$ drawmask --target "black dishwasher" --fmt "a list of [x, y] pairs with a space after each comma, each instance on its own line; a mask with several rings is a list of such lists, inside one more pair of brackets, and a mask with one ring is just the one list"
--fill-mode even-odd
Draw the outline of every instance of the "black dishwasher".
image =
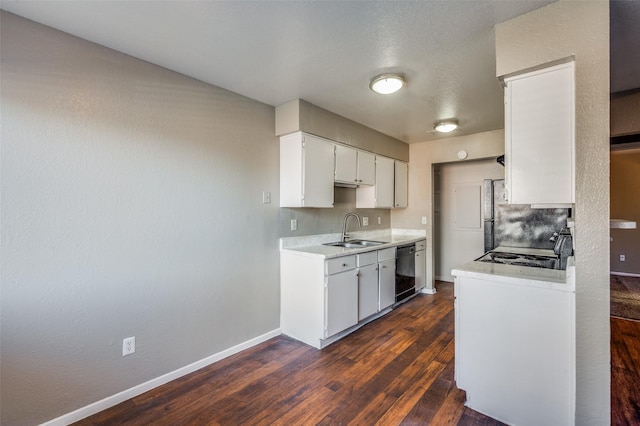
[[415, 244], [411, 244], [409, 245], [399, 246], [397, 250], [396, 271], [395, 289], [396, 299], [396, 303], [401, 302], [415, 294]]

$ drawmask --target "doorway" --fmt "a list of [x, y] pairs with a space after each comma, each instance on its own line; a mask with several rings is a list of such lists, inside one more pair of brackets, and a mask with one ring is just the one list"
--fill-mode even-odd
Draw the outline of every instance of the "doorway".
[[497, 163], [494, 158], [480, 160], [450, 163], [434, 164], [434, 246], [435, 252], [434, 275], [437, 280], [446, 281], [453, 281], [451, 269], [476, 259], [484, 253], [482, 205], [484, 198], [482, 191], [484, 179], [504, 179], [504, 167]]

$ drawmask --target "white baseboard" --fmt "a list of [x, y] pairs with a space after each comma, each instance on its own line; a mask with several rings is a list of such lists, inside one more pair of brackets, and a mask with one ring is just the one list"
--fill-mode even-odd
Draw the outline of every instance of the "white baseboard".
[[632, 273], [618, 272], [612, 271], [611, 270], [610, 275], [625, 276], [636, 277], [640, 277], [640, 274]]
[[65, 426], [109, 408], [157, 387], [219, 361], [225, 358], [261, 343], [272, 338], [282, 334], [280, 327], [262, 335], [244, 342], [225, 350], [168, 373], [156, 378], [123, 391], [51, 420], [42, 424], [44, 426]]
[[432, 294], [430, 295], [436, 294], [436, 289], [434, 288], [426, 288], [426, 287], [421, 290], [421, 293], [426, 294]]

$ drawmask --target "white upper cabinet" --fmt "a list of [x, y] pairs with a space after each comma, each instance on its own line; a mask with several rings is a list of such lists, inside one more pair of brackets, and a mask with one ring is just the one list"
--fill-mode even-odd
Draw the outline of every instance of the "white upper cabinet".
[[575, 100], [574, 63], [570, 62], [505, 79], [505, 179], [509, 204], [569, 204], [575, 202]]
[[408, 204], [408, 164], [400, 161], [395, 161], [395, 201], [394, 208], [406, 208]]
[[366, 185], [370, 186], [375, 185], [375, 170], [376, 172], [375, 160], [376, 158], [374, 154], [362, 151], [358, 151], [357, 160], [357, 177], [359, 185]]
[[280, 137], [280, 207], [333, 207], [334, 199], [334, 144], [327, 140], [300, 132]]
[[341, 145], [335, 145], [335, 182], [339, 184], [357, 185], [357, 150]]
[[394, 164], [394, 160], [386, 157], [375, 156], [375, 185], [371, 187], [360, 187], [356, 189], [356, 208], [393, 208], [395, 199], [394, 194], [395, 186], [394, 181], [395, 175]]
[[357, 185], [375, 185], [375, 155], [373, 154], [361, 151], [342, 145], [335, 145], [335, 183], [339, 184], [352, 186]]

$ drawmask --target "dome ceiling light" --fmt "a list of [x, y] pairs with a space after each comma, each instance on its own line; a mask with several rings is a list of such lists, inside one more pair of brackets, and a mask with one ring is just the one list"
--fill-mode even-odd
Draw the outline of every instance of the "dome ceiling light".
[[434, 125], [434, 129], [438, 132], [443, 133], [448, 133], [458, 129], [459, 125], [457, 120], [446, 120], [438, 122]]
[[399, 90], [407, 84], [404, 77], [398, 74], [384, 74], [377, 76], [371, 81], [370, 85], [370, 89], [375, 92], [381, 94], [391, 94]]

